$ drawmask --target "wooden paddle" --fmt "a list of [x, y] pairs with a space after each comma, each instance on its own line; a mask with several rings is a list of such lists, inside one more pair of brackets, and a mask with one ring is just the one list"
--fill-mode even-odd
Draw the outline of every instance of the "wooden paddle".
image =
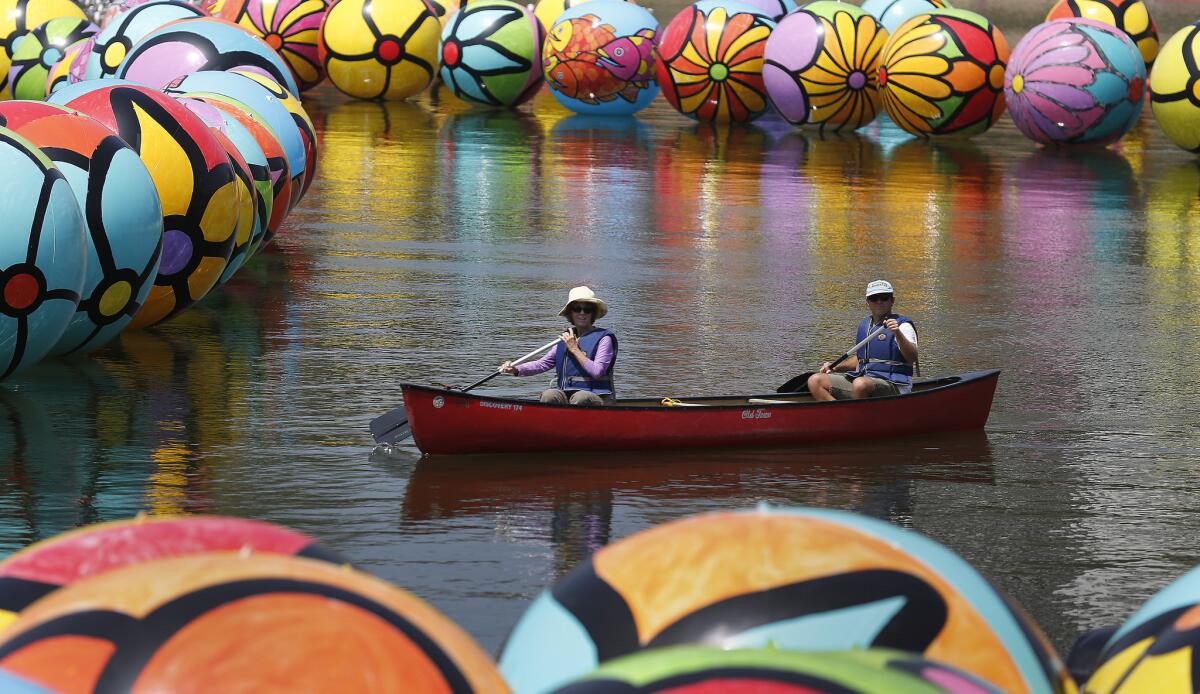
[[[782, 393], [803, 392], [808, 392], [807, 380], [817, 372], [805, 372], [791, 379], [779, 387], [776, 392]], [[881, 324], [877, 329], [871, 332], [868, 336], [830, 363], [831, 370], [854, 354], [883, 331], [885, 327]]]
[[[411, 431], [405, 407], [402, 405], [371, 421], [369, 427], [373, 437], [376, 443], [392, 445], [411, 436]], [[512, 367], [523, 363], [544, 352], [557, 344], [562, 338], [557, 338], [552, 341], [511, 362]], [[498, 370], [472, 384], [460, 390], [466, 392], [482, 385], [499, 375], [502, 371]]]

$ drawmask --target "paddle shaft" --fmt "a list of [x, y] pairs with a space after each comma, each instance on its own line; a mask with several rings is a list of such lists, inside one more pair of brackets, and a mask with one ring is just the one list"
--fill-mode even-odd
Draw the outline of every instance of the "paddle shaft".
[[[509, 366], [516, 366], [529, 360], [556, 345], [562, 338], [557, 338], [551, 342], [534, 350], [527, 354], [511, 362]], [[462, 393], [471, 390], [489, 381], [502, 373], [502, 371], [498, 370], [488, 376], [467, 387], [463, 388]]]
[[[807, 389], [807, 381], [815, 372], [806, 372], [789, 380], [778, 388], [776, 392], [805, 392]], [[878, 336], [885, 328], [882, 324], [876, 330], [871, 333], [863, 340], [829, 364], [831, 370], [854, 354], [871, 340]]]
[[839, 365], [862, 348], [887, 328], [882, 324], [861, 341], [844, 353], [837, 359], [830, 363], [830, 370]]

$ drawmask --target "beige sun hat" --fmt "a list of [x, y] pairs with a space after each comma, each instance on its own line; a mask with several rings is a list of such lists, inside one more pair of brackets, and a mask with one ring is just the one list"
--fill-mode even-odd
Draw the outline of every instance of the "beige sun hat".
[[595, 293], [588, 286], [580, 286], [571, 289], [566, 303], [558, 315], [568, 317], [568, 309], [572, 303], [581, 302], [591, 303], [596, 306], [596, 311], [594, 320], [598, 320], [607, 314], [607, 303], [596, 297]]

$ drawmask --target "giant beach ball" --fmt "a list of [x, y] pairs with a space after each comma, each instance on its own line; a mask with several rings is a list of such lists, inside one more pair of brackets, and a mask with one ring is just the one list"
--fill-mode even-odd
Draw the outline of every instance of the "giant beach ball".
[[953, 8], [951, 4], [945, 0], [866, 0], [860, 8], [875, 17], [890, 34], [911, 18], [936, 10]]
[[1156, 120], [1163, 131], [1174, 144], [1191, 152], [1200, 153], [1200, 21], [1182, 28], [1164, 44], [1150, 75], [1149, 82], [1151, 106]]
[[44, 98], [49, 72], [64, 58], [67, 47], [92, 36], [98, 31], [97, 27], [86, 20], [72, 17], [64, 17], [51, 20], [12, 40], [12, 62], [8, 76], [9, 87], [13, 98], [23, 100], [40, 100]]
[[881, 110], [881, 99], [878, 88], [878, 74], [882, 53], [889, 34], [873, 16], [847, 3], [823, 0], [810, 4], [783, 19], [768, 38], [764, 53], [763, 79], [770, 99], [782, 116], [794, 125], [809, 125], [833, 132], [856, 129], [873, 121]]
[[698, 515], [655, 527], [604, 547], [532, 602], [510, 633], [500, 657], [501, 670], [517, 692], [544, 691], [563, 684], [621, 656], [674, 645], [701, 644], [728, 650], [773, 647], [781, 650], [826, 651], [878, 647], [910, 652], [963, 670], [1008, 693], [1054, 692], [1067, 675], [1036, 626], [964, 560], [928, 538], [880, 521], [841, 511], [761, 508], [757, 511]]
[[15, 40], [30, 30], [53, 19], [60, 18], [70, 18], [86, 21], [87, 17], [81, 8], [70, 0], [0, 0], [0, 99], [11, 99], [11, 91], [9, 87], [8, 74], [12, 64]]
[[0, 378], [5, 378], [32, 365], [50, 352], [74, 317], [84, 283], [86, 255], [83, 221], [78, 203], [64, 175], [40, 149], [13, 131], [0, 126], [0, 216], [4, 221], [4, 233], [0, 239]]
[[542, 53], [544, 77], [557, 101], [573, 111], [584, 114], [625, 115], [638, 112], [650, 104], [659, 93], [655, 65], [655, 43], [658, 24], [653, 15], [644, 8], [619, 0], [592, 0], [588, 3], [565, 11], [547, 33]]
[[301, 90], [306, 90], [320, 83], [325, 78], [318, 51], [318, 35], [328, 5], [327, 0], [218, 0], [207, 8], [212, 14], [236, 23], [264, 41], [287, 62], [298, 82]]
[[681, 113], [699, 121], [744, 122], [753, 120], [765, 113], [769, 106], [763, 79], [763, 56], [766, 42], [775, 25], [771, 18], [756, 7], [731, 0], [702, 0], [684, 8], [659, 34], [657, 72], [658, 80], [668, 102]]
[[[564, 12], [592, 0], [538, 0], [533, 11], [535, 16], [548, 31]], [[454, 13], [450, 12], [447, 17]], [[453, 10], [457, 11], [458, 7]]]
[[515, 107], [531, 98], [541, 84], [543, 77], [542, 51], [546, 30], [530, 9], [510, 0], [474, 0], [449, 18], [442, 33], [439, 51], [441, 61], [440, 78], [456, 97], [465, 101], [491, 106]]
[[483, 692], [509, 691], [486, 654], [465, 632], [422, 600], [375, 577], [321, 561], [254, 551], [209, 553], [158, 560], [102, 573], [57, 590], [24, 610], [0, 641], [0, 665], [14, 674], [53, 689], [74, 692], [282, 691]]
[[152, 0], [133, 7], [114, 17], [99, 32], [89, 54], [85, 75], [86, 79], [100, 79], [114, 76], [127, 55], [141, 39], [163, 26], [174, 21], [208, 16], [203, 10], [183, 0]]
[[235, 24], [219, 18], [203, 17], [174, 22], [149, 33], [135, 44], [117, 69], [115, 76], [158, 88], [164, 87], [180, 76], [200, 71], [223, 71], [239, 69], [264, 75], [286, 87], [291, 94], [299, 96], [299, 87], [286, 63], [267, 43]]
[[340, 0], [327, 10], [319, 31], [319, 60], [334, 86], [347, 95], [365, 99], [405, 99], [423, 91], [431, 82], [438, 68], [438, 42], [442, 25], [431, 6], [420, 0]]
[[1031, 29], [1016, 46], [1005, 74], [1005, 89], [1010, 114], [1018, 129], [1029, 138], [1045, 144], [1111, 144], [1127, 133], [1141, 115], [1146, 89], [1145, 66], [1136, 47], [1122, 31], [1106, 24], [1086, 19], [1062, 19], [1044, 23]]
[[80, 56], [84, 56], [83, 64], [86, 65], [86, 55], [94, 41], [94, 37], [82, 39], [73, 43], [64, 49], [62, 56], [54, 66], [48, 71], [44, 88], [43, 98], [56, 91], [59, 87], [79, 80], [73, 78], [71, 70]]
[[163, 232], [163, 213], [152, 177], [138, 154], [110, 129], [94, 119], [61, 106], [37, 102], [0, 102], [0, 122], [41, 148], [52, 159], [68, 181], [82, 211], [87, 249], [86, 274], [77, 311], [51, 351], [56, 355], [89, 352], [107, 343], [128, 325], [151, 291], [159, 267]]
[[1154, 63], [1159, 52], [1159, 45], [1157, 27], [1144, 0], [1059, 0], [1047, 14], [1046, 21], [1073, 18], [1091, 19], [1118, 28], [1131, 38], [1142, 56], [1148, 71]]
[[907, 21], [892, 34], [884, 50], [879, 76], [885, 109], [892, 120], [909, 133], [923, 137], [951, 135], [973, 136], [989, 129], [1004, 111], [1004, 81], [1009, 52], [1007, 42], [997, 27], [981, 15], [964, 10], [944, 9], [917, 16]]
[[100, 121], [135, 148], [154, 180], [162, 207], [164, 228], [162, 258], [153, 288], [130, 325], [135, 328], [156, 324], [179, 313], [206, 295], [216, 284], [232, 252], [238, 219], [237, 184], [227, 155], [201, 119], [166, 94], [147, 87], [106, 80], [69, 85], [50, 97], [53, 103], [63, 103]]

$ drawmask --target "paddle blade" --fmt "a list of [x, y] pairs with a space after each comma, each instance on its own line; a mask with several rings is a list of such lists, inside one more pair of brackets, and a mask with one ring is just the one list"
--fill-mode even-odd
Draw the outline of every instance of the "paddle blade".
[[778, 387], [776, 392], [783, 393], [789, 393], [808, 392], [807, 380], [816, 372], [805, 372], [795, 377]]
[[401, 406], [390, 411], [370, 422], [369, 428], [376, 443], [385, 443], [390, 444], [401, 439], [408, 437], [411, 433], [405, 408]]

